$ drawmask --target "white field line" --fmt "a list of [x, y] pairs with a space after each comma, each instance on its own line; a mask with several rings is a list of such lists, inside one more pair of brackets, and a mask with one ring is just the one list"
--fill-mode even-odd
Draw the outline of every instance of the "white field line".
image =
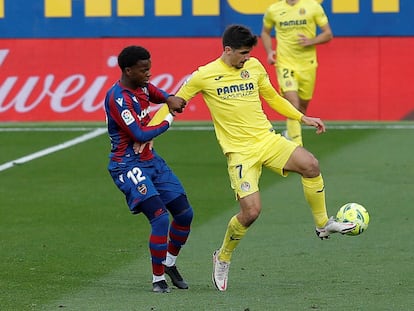
[[[45, 127], [0, 127], [0, 132], [64, 132], [85, 131], [91, 131], [95, 129], [97, 128], [95, 127], [67, 127], [55, 128], [49, 127], [51, 128]], [[98, 129], [102, 129], [104, 128], [100, 128]]]
[[[97, 128], [91, 132], [69, 141], [45, 149], [11, 161], [0, 165], [0, 171], [3, 171], [12, 167], [15, 165], [22, 164], [35, 159], [49, 154], [72, 146], [93, 138], [98, 136], [106, 132], [106, 128]], [[328, 129], [350, 130], [361, 129], [389, 129], [393, 130], [400, 129], [414, 129], [414, 123], [405, 123], [394, 123], [388, 124], [388, 123], [344, 124], [327, 124]], [[0, 132], [45, 131], [55, 132], [58, 131], [84, 131], [91, 130], [91, 128], [84, 127], [64, 128], [38, 128], [34, 127], [22, 128], [17, 127], [3, 128], [0, 127]], [[189, 126], [176, 124], [171, 127], [170, 130], [183, 131], [210, 131], [214, 130], [213, 125], [201, 125]], [[284, 128], [284, 125], [275, 125], [276, 130]], [[304, 127], [304, 129], [314, 129], [311, 127]]]
[[[406, 122], [396, 123], [371, 123], [366, 123], [347, 124], [337, 123], [327, 123], [326, 125], [327, 129], [344, 130], [378, 129], [393, 129], [397, 130], [402, 129], [414, 129], [414, 123], [412, 122], [404, 123]], [[65, 132], [76, 131], [88, 131], [95, 128], [89, 127], [66, 127], [58, 128], [26, 127], [22, 128], [18, 127], [0, 127], [0, 132], [23, 132], [27, 131], [34, 132], [54, 132], [61, 131]], [[173, 123], [173, 126], [168, 130], [185, 131], [210, 131], [214, 130], [214, 126], [209, 124], [201, 125], [185, 125], [178, 123]], [[281, 123], [279, 124], [274, 124], [274, 129], [284, 129], [285, 125]], [[303, 130], [312, 130], [315, 128], [307, 126], [303, 126]]]
[[17, 159], [8, 162], [0, 165], [0, 171], [3, 171], [7, 169], [11, 168], [15, 165], [19, 165], [44, 156], [63, 149], [68, 148], [75, 145], [96, 137], [106, 132], [106, 128], [98, 128], [88, 133], [73, 139], [65, 142], [39, 151]]

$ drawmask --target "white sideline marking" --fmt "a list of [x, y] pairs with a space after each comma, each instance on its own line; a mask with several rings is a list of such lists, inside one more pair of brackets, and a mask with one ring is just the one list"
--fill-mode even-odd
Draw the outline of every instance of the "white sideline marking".
[[[25, 163], [32, 160], [46, 155], [72, 146], [98, 136], [106, 132], [106, 128], [98, 128], [91, 132], [74, 139], [52, 147], [47, 148], [38, 152], [23, 157], [0, 165], [0, 172], [10, 168], [16, 165]], [[351, 130], [360, 129], [414, 129], [414, 123], [406, 123], [402, 122], [400, 123], [393, 123], [389, 124], [385, 123], [377, 123], [369, 124], [371, 123], [359, 124], [327, 124], [327, 129]], [[11, 128], [0, 128], [0, 132], [36, 131], [72, 131], [91, 130], [91, 128], [82, 127], [68, 128], [17, 128], [19, 127]], [[212, 125], [202, 125], [188, 126], [177, 124], [172, 126], [169, 130], [186, 131], [211, 131], [215, 129]], [[275, 124], [274, 129], [280, 129], [284, 128], [284, 125], [279, 125]], [[312, 127], [308, 127], [304, 126], [303, 129], [308, 130], [315, 129]]]
[[97, 128], [91, 127], [70, 127], [64, 128], [66, 127], [58, 128], [51, 128], [45, 127], [47, 128], [39, 127], [7, 127], [1, 128], [0, 126], [0, 132], [52, 132], [62, 132], [83, 131], [90, 131]]
[[[345, 124], [337, 123], [339, 124], [331, 123], [333, 124], [327, 122], [326, 126], [328, 131], [329, 129], [342, 130], [350, 130], [373, 129], [414, 129], [414, 123], [409, 121], [408, 123], [404, 123], [404, 121], [400, 123], [377, 123]], [[27, 131], [34, 132], [45, 132], [68, 131], [86, 131], [91, 130], [94, 128], [82, 127], [71, 127], [53, 128], [29, 127], [25, 128], [13, 127], [0, 127], [0, 132], [23, 132]], [[213, 124], [200, 125], [196, 125], [190, 126], [174, 123], [169, 130], [184, 131], [213, 131], [214, 129]], [[273, 124], [273, 127], [278, 130], [286, 128], [284, 124], [280, 123], [281, 124]], [[303, 126], [303, 130], [314, 130], [314, 128], [309, 126]]]
[[22, 164], [41, 157], [52, 153], [72, 146], [83, 142], [98, 136], [106, 132], [106, 128], [98, 128], [93, 131], [73, 139], [57, 145], [50, 147], [17, 159], [11, 161], [0, 165], [0, 171], [3, 171], [12, 167], [16, 165]]

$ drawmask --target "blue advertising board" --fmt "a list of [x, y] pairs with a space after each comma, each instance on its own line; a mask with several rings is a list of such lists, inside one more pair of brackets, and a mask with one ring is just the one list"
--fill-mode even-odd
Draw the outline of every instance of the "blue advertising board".
[[[227, 24], [240, 23], [250, 26], [255, 33], [260, 33], [263, 13], [267, 6], [277, 0], [114, 0], [0, 0], [0, 38], [92, 38], [117, 37], [219, 37]], [[322, 4], [328, 16], [335, 36], [414, 36], [414, 23], [412, 19], [414, 0], [324, 0]]]

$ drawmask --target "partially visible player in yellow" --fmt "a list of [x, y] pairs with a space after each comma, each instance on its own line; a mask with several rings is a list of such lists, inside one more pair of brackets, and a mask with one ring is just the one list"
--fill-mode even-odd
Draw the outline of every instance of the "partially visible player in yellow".
[[[317, 60], [316, 45], [328, 42], [334, 37], [328, 22], [328, 19], [321, 5], [316, 0], [281, 0], [269, 6], [264, 15], [263, 20], [263, 26], [261, 36], [263, 44], [267, 54], [267, 60], [269, 64], [275, 64], [278, 83], [282, 94], [289, 101], [300, 111], [305, 114], [314, 91], [317, 67]], [[286, 123], [287, 127], [287, 137], [303, 146], [302, 133], [300, 122], [289, 118]], [[276, 39], [276, 51], [273, 49], [271, 32], [275, 29]], [[317, 34], [317, 27], [321, 28], [319, 34]]]
[[[230, 219], [221, 247], [214, 252], [212, 280], [216, 288], [221, 291], [226, 291], [230, 263], [233, 252], [249, 228], [258, 217], [261, 211], [261, 203], [259, 189], [259, 181], [263, 166], [282, 176], [286, 176], [290, 172], [300, 173], [305, 198], [311, 208], [317, 235], [322, 239], [328, 238], [330, 234], [337, 232], [344, 233], [351, 231], [356, 225], [352, 223], [338, 223], [332, 218], [328, 219], [325, 201], [325, 188], [317, 159], [308, 151], [294, 142], [286, 139], [274, 131], [262, 108], [261, 97], [276, 111], [284, 116], [295, 120], [309, 126], [314, 126], [318, 135], [326, 130], [324, 124], [319, 118], [308, 117], [299, 111], [285, 99], [279, 95], [273, 87], [263, 66], [257, 59], [249, 56], [258, 39], [247, 27], [241, 25], [231, 25], [225, 31], [222, 38], [223, 51], [220, 57], [197, 70], [181, 88], [176, 95], [188, 101], [200, 92], [211, 113], [217, 139], [227, 159], [230, 182], [240, 206], [240, 211]], [[169, 112], [168, 107], [163, 107], [153, 119], [162, 120]], [[277, 193], [274, 200], [277, 205]]]

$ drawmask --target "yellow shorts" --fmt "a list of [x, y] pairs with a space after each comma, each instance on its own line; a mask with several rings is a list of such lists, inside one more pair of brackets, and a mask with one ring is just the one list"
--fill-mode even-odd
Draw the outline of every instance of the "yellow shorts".
[[259, 191], [259, 181], [262, 171], [263, 166], [284, 177], [288, 175], [283, 169], [291, 155], [298, 145], [294, 142], [287, 140], [279, 134], [274, 133], [270, 133], [267, 139], [258, 143], [246, 152], [230, 153], [226, 154], [227, 158], [228, 170], [231, 186], [235, 192], [236, 199], [245, 197], [255, 192]]
[[276, 70], [278, 83], [282, 94], [288, 91], [294, 91], [298, 92], [299, 97], [304, 100], [308, 100], [312, 99], [315, 86], [316, 76], [316, 67], [301, 71], [295, 71], [288, 68], [282, 67], [277, 67]]

